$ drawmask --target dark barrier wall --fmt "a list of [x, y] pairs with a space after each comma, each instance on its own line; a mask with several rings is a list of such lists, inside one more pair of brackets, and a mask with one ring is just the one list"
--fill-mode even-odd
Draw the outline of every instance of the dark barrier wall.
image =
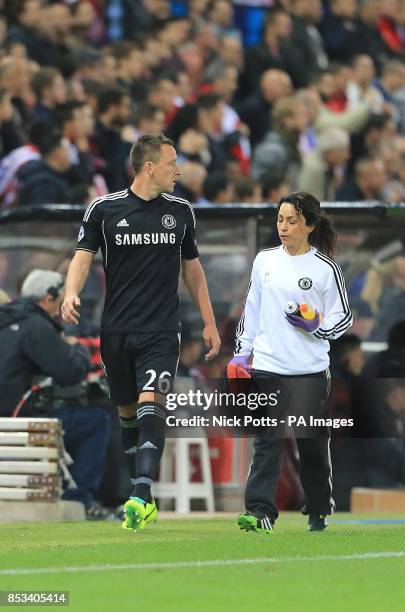
[[[339, 248], [337, 259], [343, 268], [355, 320], [352, 331], [367, 341], [384, 341], [391, 325], [405, 316], [405, 204], [388, 207], [375, 202], [324, 205], [333, 216], [339, 236]], [[275, 228], [276, 209], [274, 205], [229, 204], [225, 205], [196, 205], [197, 235], [202, 262], [206, 272], [211, 295], [223, 339], [225, 353], [231, 351], [235, 324], [239, 317], [248, 284], [252, 261], [258, 250], [278, 244]], [[0, 286], [12, 296], [17, 294], [19, 285], [27, 272], [36, 267], [56, 269], [65, 273], [75, 248], [77, 234], [83, 214], [83, 207], [66, 205], [44, 205], [31, 208], [25, 207], [0, 214]], [[83, 293], [83, 323], [96, 330], [103, 304], [104, 280], [101, 259], [98, 255]], [[198, 335], [200, 328], [198, 315], [187, 294], [181, 286], [181, 311], [187, 334]]]

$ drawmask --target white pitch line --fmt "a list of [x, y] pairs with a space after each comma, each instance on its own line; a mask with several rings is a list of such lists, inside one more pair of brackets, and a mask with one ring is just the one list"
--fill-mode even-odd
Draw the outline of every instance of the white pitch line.
[[388, 551], [386, 552], [375, 552], [347, 555], [300, 556], [292, 557], [268, 558], [228, 559], [183, 562], [163, 563], [125, 564], [110, 564], [98, 565], [78, 566], [39, 568], [6, 569], [0, 570], [0, 575], [28, 575], [69, 572], [67, 573], [92, 572], [122, 570], [142, 570], [171, 569], [227, 566], [272, 563], [295, 562], [320, 561], [359, 560], [405, 557], [405, 551]]

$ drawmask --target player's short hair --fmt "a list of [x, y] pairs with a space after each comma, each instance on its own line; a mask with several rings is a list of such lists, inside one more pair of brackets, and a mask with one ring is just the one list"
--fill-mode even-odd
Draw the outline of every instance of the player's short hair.
[[139, 174], [146, 162], [151, 161], [155, 163], [159, 162], [161, 151], [161, 146], [165, 144], [174, 147], [174, 142], [162, 133], [158, 134], [144, 134], [132, 147], [130, 153], [130, 159], [135, 175]]
[[27, 276], [23, 282], [21, 289], [21, 296], [35, 301], [39, 301], [47, 295], [51, 295], [55, 299], [58, 297], [64, 285], [64, 281], [62, 275], [58, 272], [40, 269], [33, 269]]

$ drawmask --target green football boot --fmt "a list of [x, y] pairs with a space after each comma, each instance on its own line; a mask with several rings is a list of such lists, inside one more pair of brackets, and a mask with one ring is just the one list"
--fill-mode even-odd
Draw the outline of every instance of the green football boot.
[[147, 524], [157, 519], [157, 509], [155, 501], [153, 500], [149, 503], [142, 500], [136, 497], [131, 497], [124, 505], [124, 520], [122, 524], [122, 528], [136, 531], [144, 529]]
[[237, 523], [241, 530], [252, 531], [261, 534], [270, 534], [274, 527], [274, 523], [269, 516], [259, 511], [252, 513], [248, 512], [241, 514], [237, 517]]

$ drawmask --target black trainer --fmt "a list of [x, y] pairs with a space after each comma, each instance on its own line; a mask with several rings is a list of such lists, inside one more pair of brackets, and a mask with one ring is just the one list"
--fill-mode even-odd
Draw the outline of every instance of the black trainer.
[[311, 531], [321, 531], [325, 530], [328, 526], [327, 517], [326, 515], [318, 514], [311, 514], [309, 515], [308, 526], [308, 530]]
[[237, 522], [241, 530], [249, 531], [253, 531], [257, 533], [266, 534], [270, 534], [274, 527], [274, 523], [270, 517], [262, 512], [258, 511], [251, 513], [247, 511], [237, 517]]

